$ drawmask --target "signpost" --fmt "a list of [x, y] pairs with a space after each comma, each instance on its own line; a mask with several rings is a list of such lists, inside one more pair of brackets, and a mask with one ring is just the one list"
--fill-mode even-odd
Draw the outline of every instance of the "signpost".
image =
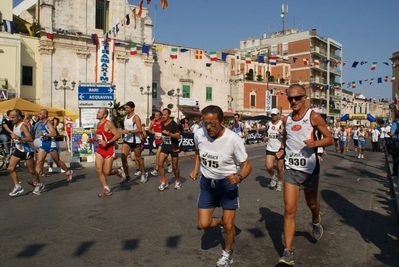
[[79, 108], [98, 108], [102, 107], [109, 108], [113, 108], [115, 96], [114, 95], [114, 86], [111, 84], [94, 83], [96, 84], [78, 85], [78, 104]]

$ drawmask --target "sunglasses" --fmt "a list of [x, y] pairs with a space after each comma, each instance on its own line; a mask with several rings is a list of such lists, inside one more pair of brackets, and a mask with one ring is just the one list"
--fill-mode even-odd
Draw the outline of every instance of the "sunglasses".
[[302, 98], [306, 96], [307, 95], [301, 95], [299, 96], [291, 97], [287, 97], [288, 101], [291, 102], [294, 100], [296, 101], [300, 101]]

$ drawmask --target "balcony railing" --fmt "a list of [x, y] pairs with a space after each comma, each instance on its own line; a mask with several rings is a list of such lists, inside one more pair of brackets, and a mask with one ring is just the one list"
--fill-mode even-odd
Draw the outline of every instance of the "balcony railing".
[[314, 52], [321, 54], [322, 55], [327, 55], [326, 50], [316, 46], [317, 47], [310, 48], [312, 49], [309, 51]]
[[341, 110], [339, 109], [330, 108], [329, 111], [330, 114], [340, 114]]
[[341, 60], [341, 57], [337, 55], [333, 54], [330, 54], [330, 58], [331, 57], [337, 60]]

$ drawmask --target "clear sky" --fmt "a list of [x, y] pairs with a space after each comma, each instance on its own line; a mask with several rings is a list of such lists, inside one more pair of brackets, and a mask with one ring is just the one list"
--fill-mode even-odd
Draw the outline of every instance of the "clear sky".
[[[337, 0], [331, 1], [309, 0], [285, 0], [281, 1], [259, 0], [168, 0], [169, 5], [165, 10], [161, 9], [160, 0], [152, 0], [148, 6], [145, 0], [143, 6], [149, 8], [154, 27], [155, 40], [159, 42], [203, 49], [209, 51], [220, 50], [239, 47], [239, 41], [249, 37], [260, 38], [265, 31], [269, 37], [272, 32], [282, 30], [281, 11], [281, 4], [288, 4], [288, 13], [286, 17], [285, 28], [296, 28], [303, 30], [317, 29], [317, 34], [324, 37], [329, 37], [343, 44], [343, 60], [349, 61], [343, 68], [343, 82], [357, 81], [357, 89], [350, 89], [344, 84], [343, 88], [351, 90], [357, 93], [362, 93], [368, 98], [391, 98], [392, 83], [390, 81], [392, 74], [392, 68], [382, 64], [389, 61], [393, 53], [399, 51], [399, 0]], [[389, 76], [389, 82], [377, 83], [377, 78]], [[371, 62], [377, 62], [376, 70], [371, 71]], [[138, 4], [141, 0], [127, 0], [131, 4]], [[359, 65], [355, 68], [351, 68], [353, 61], [358, 61]], [[372, 85], [363, 80], [375, 78]], [[367, 61], [367, 64], [360, 65], [360, 61]], [[14, 0], [14, 6], [22, 1]], [[362, 85], [358, 84], [360, 80], [364, 81]]]

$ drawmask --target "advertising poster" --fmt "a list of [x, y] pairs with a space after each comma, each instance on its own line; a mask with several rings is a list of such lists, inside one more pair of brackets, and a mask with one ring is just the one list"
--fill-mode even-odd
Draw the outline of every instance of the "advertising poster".
[[75, 157], [88, 157], [93, 156], [97, 148], [98, 144], [97, 142], [96, 142], [92, 144], [89, 143], [89, 139], [95, 137], [96, 133], [95, 132], [96, 130], [92, 128], [90, 129], [77, 128], [73, 128], [71, 138], [72, 136], [72, 156]]

